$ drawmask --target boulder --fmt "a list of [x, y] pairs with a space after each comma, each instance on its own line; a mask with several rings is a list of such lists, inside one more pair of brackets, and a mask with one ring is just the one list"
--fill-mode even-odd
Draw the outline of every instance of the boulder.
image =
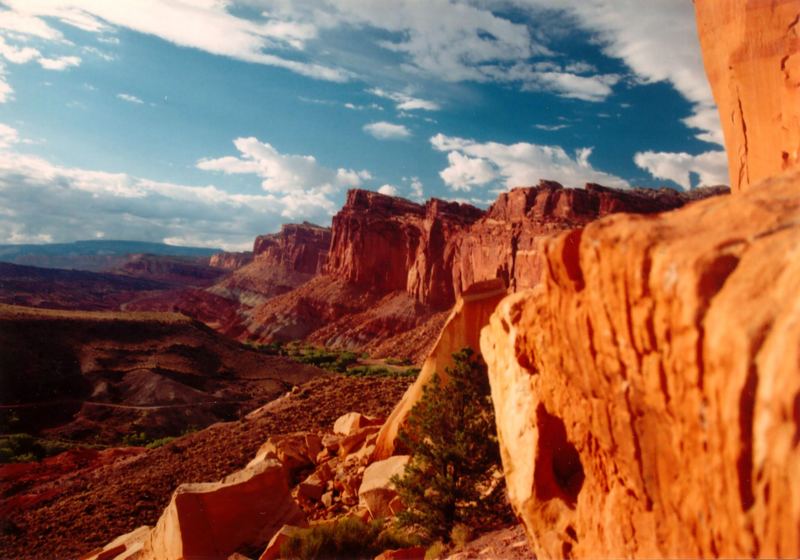
[[365, 427], [379, 425], [383, 423], [383, 419], [366, 416], [356, 412], [350, 412], [338, 418], [335, 422], [333, 428], [334, 434], [342, 436], [348, 436]]
[[[410, 457], [406, 455], [401, 455], [373, 463], [367, 467], [363, 475], [361, 485], [358, 491], [359, 504], [367, 508], [374, 519], [391, 516], [394, 512], [390, 506], [393, 499], [397, 497], [397, 493], [391, 479], [394, 475], [402, 475]], [[397, 509], [396, 503], [393, 509]]]
[[255, 457], [249, 464], [253, 465], [261, 462], [266, 458], [274, 458], [291, 471], [306, 467], [315, 464], [318, 456], [322, 449], [322, 439], [318, 434], [304, 432], [270, 437], [259, 449]]
[[340, 457], [344, 457], [352, 453], [362, 447], [369, 436], [378, 433], [381, 428], [377, 425], [363, 427], [350, 435], [345, 437], [340, 441], [339, 450], [338, 452]]
[[80, 560], [115, 560], [132, 559], [140, 557], [144, 544], [149, 536], [151, 529], [149, 526], [141, 526], [133, 531], [118, 537], [106, 545], [101, 549], [93, 551], [81, 557]]
[[279, 531], [275, 533], [258, 560], [277, 560], [280, 556], [280, 549], [284, 543], [301, 529], [300, 527], [288, 525], [284, 525]]
[[426, 547], [409, 547], [405, 548], [392, 550], [387, 550], [376, 556], [374, 560], [424, 560], [426, 552]]
[[175, 492], [170, 503], [147, 538], [142, 553], [142, 559], [173, 560], [199, 558], [224, 558], [244, 546], [253, 547], [264, 546], [283, 525], [305, 523], [304, 516], [291, 497], [287, 483], [287, 472], [273, 457], [264, 459], [215, 483], [181, 484]]
[[800, 171], [769, 180], [739, 194], [697, 202], [679, 210], [650, 217], [626, 215], [613, 216], [542, 241], [539, 251], [545, 260], [540, 286], [505, 298], [482, 333], [481, 348], [488, 365], [509, 499], [525, 526], [537, 557], [589, 556], [602, 557], [796, 557], [800, 552], [800, 469], [800, 370]]

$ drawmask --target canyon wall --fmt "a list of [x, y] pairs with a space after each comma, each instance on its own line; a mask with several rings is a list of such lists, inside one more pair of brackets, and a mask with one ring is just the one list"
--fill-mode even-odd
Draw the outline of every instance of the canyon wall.
[[800, 9], [797, 0], [695, 0], [695, 7], [705, 66], [720, 114], [728, 155], [731, 188], [734, 192], [745, 189], [772, 175], [800, 165]]
[[249, 251], [245, 252], [222, 252], [212, 255], [209, 259], [209, 266], [231, 271], [236, 270], [251, 263], [253, 259], [253, 253]]
[[696, 0], [701, 42], [726, 131], [735, 195], [698, 202], [680, 210], [652, 216], [613, 215], [572, 231], [537, 240], [536, 286], [504, 298], [481, 335], [481, 350], [487, 362], [510, 501], [524, 523], [533, 549], [539, 557], [797, 557], [800, 553], [800, 365], [800, 173], [794, 164], [797, 146], [793, 128], [799, 106], [785, 82], [776, 85], [776, 67], [793, 72], [798, 42], [776, 38], [794, 33], [798, 19], [798, 2], [753, 2], [742, 0]]
[[259, 236], [255, 239], [253, 250], [254, 259], [263, 263], [292, 272], [310, 274], [315, 274], [321, 271], [326, 259], [331, 240], [331, 229], [305, 222], [301, 224], [283, 224], [279, 233]]
[[438, 307], [450, 307], [454, 302], [451, 277], [453, 237], [483, 215], [483, 211], [469, 205], [433, 199], [422, 205], [403, 199], [363, 190], [350, 190], [344, 208], [333, 218], [333, 236], [330, 255], [326, 268], [327, 274], [379, 293], [401, 290], [406, 291], [422, 304]]
[[517, 188], [502, 194], [486, 213], [470, 205], [431, 199], [424, 205], [364, 190], [350, 190], [344, 207], [333, 219], [331, 249], [325, 273], [377, 293], [404, 291], [421, 304], [438, 309], [454, 306], [457, 297], [475, 283], [499, 278], [513, 290], [533, 285], [536, 279], [535, 260], [535, 240], [540, 236], [586, 224], [600, 217], [617, 212], [650, 213], [678, 208], [692, 199], [719, 193], [723, 189], [706, 189], [688, 195], [669, 189], [635, 189], [623, 191], [590, 184], [583, 189], [570, 189], [551, 181], [542, 181], [538, 186]]

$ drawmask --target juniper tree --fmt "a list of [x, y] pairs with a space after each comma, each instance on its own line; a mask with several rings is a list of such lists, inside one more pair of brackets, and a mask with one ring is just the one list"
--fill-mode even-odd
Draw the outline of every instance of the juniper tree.
[[454, 524], [462, 523], [472, 527], [485, 526], [509, 515], [502, 478], [494, 415], [485, 362], [468, 347], [452, 355], [455, 364], [446, 370], [446, 382], [436, 373], [423, 390], [422, 398], [411, 410], [405, 426], [399, 433], [400, 442], [410, 450], [411, 458], [402, 476], [392, 479], [407, 509], [398, 515], [398, 526], [413, 530], [427, 540], [447, 539]]

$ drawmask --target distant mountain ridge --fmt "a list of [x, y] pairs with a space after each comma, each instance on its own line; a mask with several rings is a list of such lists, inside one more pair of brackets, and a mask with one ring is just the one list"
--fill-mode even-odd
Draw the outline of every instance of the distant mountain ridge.
[[103, 271], [120, 265], [130, 254], [144, 254], [183, 257], [193, 259], [206, 259], [222, 250], [217, 248], [193, 247], [169, 245], [162, 243], [153, 242], [118, 240], [85, 240], [66, 243], [13, 245], [9, 244], [0, 245], [0, 262], [42, 267], [96, 271]]

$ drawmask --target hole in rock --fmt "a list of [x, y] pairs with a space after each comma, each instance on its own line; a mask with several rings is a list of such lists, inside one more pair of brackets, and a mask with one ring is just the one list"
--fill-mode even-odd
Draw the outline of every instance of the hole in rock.
[[580, 244], [583, 231], [580, 229], [575, 229], [568, 234], [564, 243], [562, 255], [562, 260], [568, 276], [574, 284], [574, 289], [578, 292], [584, 289], [585, 284], [582, 271], [580, 267]]
[[539, 436], [535, 462], [534, 483], [534, 490], [537, 497], [543, 500], [558, 498], [562, 499], [570, 508], [574, 508], [585, 477], [583, 468], [578, 451], [572, 443], [568, 441], [565, 426], [561, 419], [551, 414], [540, 404], [537, 409], [537, 424]]
[[572, 558], [571, 551], [572, 553], [572, 544], [566, 541], [562, 543], [562, 558], [567, 559]]
[[568, 536], [573, 540], [577, 542], [578, 540], [576, 532], [574, 528], [570, 525], [569, 527], [568, 525], [565, 531]]

